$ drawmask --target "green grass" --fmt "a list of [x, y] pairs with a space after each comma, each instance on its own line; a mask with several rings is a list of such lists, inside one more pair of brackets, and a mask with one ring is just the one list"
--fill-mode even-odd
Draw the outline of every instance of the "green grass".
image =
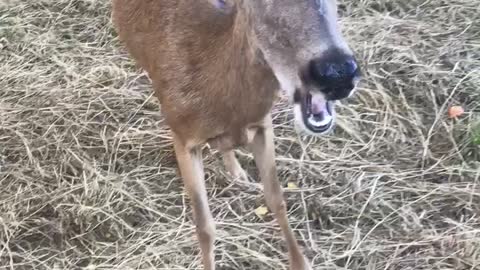
[[472, 129], [472, 141], [474, 145], [479, 146], [480, 146], [480, 122], [476, 124], [475, 123]]

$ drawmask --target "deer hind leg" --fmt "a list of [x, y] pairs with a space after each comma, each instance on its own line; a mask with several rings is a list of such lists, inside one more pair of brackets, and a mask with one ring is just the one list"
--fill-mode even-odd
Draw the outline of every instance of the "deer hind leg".
[[192, 149], [188, 148], [174, 136], [174, 147], [181, 175], [188, 195], [191, 201], [196, 229], [197, 234], [202, 254], [202, 261], [205, 270], [215, 270], [214, 253], [215, 226], [214, 221], [208, 205], [208, 201], [204, 179], [204, 172], [201, 149], [197, 147]]
[[222, 155], [225, 166], [227, 170], [234, 179], [239, 179], [239, 180], [247, 182], [248, 181], [248, 177], [246, 172], [245, 171], [241, 166], [238, 160], [235, 156], [235, 154], [233, 150], [230, 150], [223, 152]]
[[276, 165], [275, 166], [274, 138], [272, 125], [270, 115], [265, 120], [264, 127], [257, 130], [252, 142], [249, 146], [253, 154], [261, 179], [263, 183], [266, 202], [268, 206], [274, 214], [279, 224], [286, 241], [289, 254], [290, 264], [290, 270], [307, 270], [311, 269], [300, 249], [288, 221], [286, 206], [283, 195], [283, 190], [277, 178]]

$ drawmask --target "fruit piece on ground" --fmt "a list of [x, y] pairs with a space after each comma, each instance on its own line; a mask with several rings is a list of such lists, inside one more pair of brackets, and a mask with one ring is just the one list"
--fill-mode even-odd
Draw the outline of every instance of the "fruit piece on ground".
[[448, 113], [449, 117], [452, 118], [457, 118], [465, 113], [463, 107], [459, 106], [453, 106], [449, 108]]

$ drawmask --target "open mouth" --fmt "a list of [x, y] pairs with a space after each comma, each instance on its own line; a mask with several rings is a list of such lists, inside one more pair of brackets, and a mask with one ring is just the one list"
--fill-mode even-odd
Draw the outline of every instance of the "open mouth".
[[327, 101], [322, 95], [318, 94], [313, 94], [308, 93], [301, 99], [301, 106], [303, 121], [306, 127], [313, 132], [320, 134], [328, 132], [333, 126], [334, 122], [334, 105], [332, 101]]

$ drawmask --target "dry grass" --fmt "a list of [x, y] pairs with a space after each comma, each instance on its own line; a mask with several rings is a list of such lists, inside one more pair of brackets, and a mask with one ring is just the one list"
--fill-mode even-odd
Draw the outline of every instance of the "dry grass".
[[[116, 39], [109, 20], [108, 0], [2, 0], [0, 9], [0, 269], [201, 269], [188, 202], [177, 174], [171, 141], [146, 78], [136, 70]], [[322, 138], [299, 138], [293, 130], [291, 110], [282, 103], [275, 108], [278, 162], [282, 183], [296, 182], [302, 189], [287, 191], [290, 220], [316, 269], [480, 269], [480, 177], [479, 128], [480, 92], [480, 0], [370, 0], [346, 1], [342, 11], [349, 16], [343, 19], [345, 33], [367, 70], [359, 95], [341, 106], [341, 121], [333, 136]], [[219, 269], [286, 269], [286, 252], [277, 226], [270, 214], [260, 220], [253, 211], [263, 203], [261, 187], [232, 181], [228, 178], [217, 153], [205, 149], [205, 157], [208, 191], [218, 230], [217, 255]], [[468, 113], [458, 120], [446, 119], [446, 109], [453, 104], [463, 105]], [[250, 154], [239, 152], [242, 163], [255, 178], [255, 171]]]

